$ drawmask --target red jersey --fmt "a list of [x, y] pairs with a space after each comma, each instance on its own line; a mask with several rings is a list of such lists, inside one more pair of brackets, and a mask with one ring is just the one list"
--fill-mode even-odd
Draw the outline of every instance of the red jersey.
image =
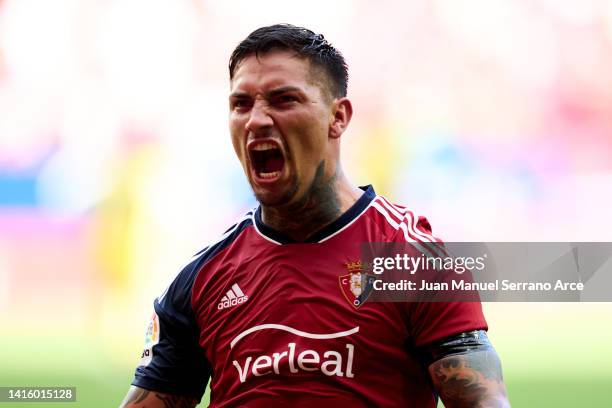
[[154, 303], [155, 314], [147, 332], [146, 348], [133, 385], [147, 389], [200, 398], [210, 377], [211, 383], [211, 407], [336, 407], [340, 402], [352, 407], [436, 407], [437, 398], [417, 348], [437, 340], [466, 331], [487, 328], [479, 303], [393, 303], [371, 302], [348, 290], [353, 270], [358, 264], [362, 242], [436, 242], [427, 220], [376, 195], [371, 185], [353, 206], [338, 219], [305, 242], [295, 242], [262, 224], [260, 208], [248, 213], [217, 242], [201, 251]]

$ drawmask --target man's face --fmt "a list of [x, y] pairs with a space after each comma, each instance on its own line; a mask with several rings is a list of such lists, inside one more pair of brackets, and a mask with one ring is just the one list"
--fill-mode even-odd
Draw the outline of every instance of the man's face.
[[335, 159], [329, 147], [329, 130], [333, 116], [330, 99], [322, 90], [324, 78], [320, 70], [312, 68], [309, 61], [286, 51], [271, 51], [257, 57], [252, 55], [244, 59], [235, 70], [231, 84], [229, 125], [233, 146], [256, 196], [262, 205], [273, 206], [288, 204], [303, 197], [313, 183], [318, 167], [320, 173], [325, 165], [328, 169], [335, 165]]

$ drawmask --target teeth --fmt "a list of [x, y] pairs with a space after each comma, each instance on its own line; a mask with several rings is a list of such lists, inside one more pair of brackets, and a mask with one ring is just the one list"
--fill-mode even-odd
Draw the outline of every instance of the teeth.
[[274, 178], [276, 177], [281, 173], [277, 171], [276, 172], [260, 173], [259, 174], [260, 177], [263, 178]]
[[271, 143], [263, 143], [253, 146], [252, 150], [259, 151], [267, 150], [272, 149], [276, 149], [277, 147], [277, 146]]

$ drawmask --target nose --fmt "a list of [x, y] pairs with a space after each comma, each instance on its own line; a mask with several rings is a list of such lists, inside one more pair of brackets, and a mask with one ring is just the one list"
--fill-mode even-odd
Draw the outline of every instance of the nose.
[[270, 129], [273, 125], [273, 121], [269, 114], [267, 105], [264, 101], [260, 100], [256, 100], [253, 105], [250, 111], [250, 116], [245, 126], [246, 130], [254, 134], [260, 134]]

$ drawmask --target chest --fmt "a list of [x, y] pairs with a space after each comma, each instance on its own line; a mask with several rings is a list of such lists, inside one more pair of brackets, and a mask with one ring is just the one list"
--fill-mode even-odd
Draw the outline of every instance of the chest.
[[[400, 309], [394, 304], [368, 302], [368, 274], [360, 268], [360, 248], [358, 244], [341, 248], [312, 245], [299, 245], [268, 248], [260, 251], [229, 251], [216, 259], [209, 267], [215, 268], [204, 272], [211, 274], [194, 291], [197, 317], [201, 331], [200, 342], [210, 361], [220, 369], [230, 362], [242, 362], [240, 374], [248, 361], [253, 375], [267, 370], [281, 375], [283, 365], [287, 372], [308, 368], [319, 371], [324, 367], [333, 367], [336, 372], [349, 373], [347, 364], [355, 358], [355, 347], [360, 350], [401, 349], [407, 332]], [[330, 357], [337, 362], [325, 366]]]

